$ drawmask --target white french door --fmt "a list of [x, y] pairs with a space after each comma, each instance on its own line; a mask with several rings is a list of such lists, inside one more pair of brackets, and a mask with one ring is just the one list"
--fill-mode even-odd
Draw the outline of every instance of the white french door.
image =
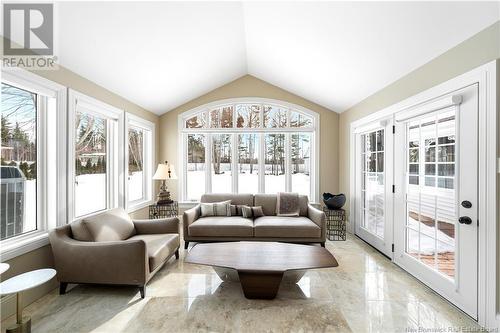
[[477, 219], [478, 195], [477, 191], [478, 175], [478, 85], [473, 85], [436, 100], [428, 102], [417, 108], [395, 114], [394, 165], [394, 242], [395, 246], [394, 261], [471, 316], [477, 319], [478, 223]]
[[393, 146], [392, 121], [387, 120], [376, 122], [357, 130], [356, 137], [356, 196], [357, 200], [356, 205], [355, 234], [392, 259], [393, 230], [392, 225], [392, 162], [388, 161], [387, 156], [392, 156]]

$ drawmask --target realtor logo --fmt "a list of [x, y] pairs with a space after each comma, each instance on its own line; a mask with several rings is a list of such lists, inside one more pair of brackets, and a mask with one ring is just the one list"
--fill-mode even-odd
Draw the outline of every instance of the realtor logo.
[[4, 34], [4, 55], [14, 56], [25, 55], [38, 55], [42, 56], [53, 55], [54, 49], [53, 40], [54, 36], [53, 21], [53, 4], [48, 4], [34, 3], [30, 4], [22, 3], [3, 4], [3, 20], [4, 24], [3, 28]]

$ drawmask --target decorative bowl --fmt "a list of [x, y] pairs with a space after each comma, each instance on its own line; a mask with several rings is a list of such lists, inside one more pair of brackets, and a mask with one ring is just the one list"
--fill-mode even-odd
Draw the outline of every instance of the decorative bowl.
[[323, 196], [323, 201], [326, 206], [330, 209], [341, 209], [344, 205], [346, 201], [346, 197], [343, 193], [335, 195], [330, 193], [324, 193]]

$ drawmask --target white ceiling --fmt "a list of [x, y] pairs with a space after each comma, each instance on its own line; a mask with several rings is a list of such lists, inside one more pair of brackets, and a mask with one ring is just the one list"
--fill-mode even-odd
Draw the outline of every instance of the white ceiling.
[[57, 8], [58, 56], [62, 65], [156, 114], [162, 114], [188, 101], [246, 74], [250, 74], [337, 112], [341, 112], [434, 58], [498, 20], [500, 15], [499, 2], [350, 2], [63, 2]]

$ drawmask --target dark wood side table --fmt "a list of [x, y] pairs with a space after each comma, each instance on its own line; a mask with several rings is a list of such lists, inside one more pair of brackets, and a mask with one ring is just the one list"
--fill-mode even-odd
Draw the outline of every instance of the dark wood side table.
[[178, 215], [178, 202], [176, 201], [171, 202], [173, 203], [168, 204], [156, 205], [158, 204], [149, 205], [149, 218], [152, 219], [157, 219], [169, 217], [177, 217]]
[[341, 240], [346, 241], [346, 214], [344, 209], [333, 210], [323, 206], [323, 211], [325, 212], [327, 221], [326, 228], [326, 235], [329, 240], [333, 241], [337, 240]]

